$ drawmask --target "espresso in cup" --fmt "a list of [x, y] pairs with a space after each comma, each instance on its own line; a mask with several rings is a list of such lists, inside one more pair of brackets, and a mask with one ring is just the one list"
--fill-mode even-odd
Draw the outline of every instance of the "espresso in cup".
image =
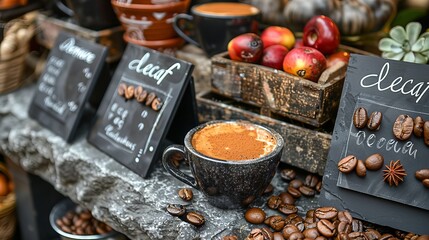
[[[198, 126], [188, 132], [184, 140], [184, 145], [172, 145], [166, 148], [162, 157], [164, 167], [177, 179], [197, 189], [204, 194], [210, 204], [217, 207], [230, 209], [248, 206], [264, 192], [274, 176], [281, 157], [284, 145], [283, 137], [272, 129], [253, 123], [239, 120], [231, 121], [218, 120], [209, 122]], [[174, 165], [173, 161], [180, 153], [189, 163], [192, 176], [183, 172]]]
[[276, 141], [273, 135], [264, 129], [255, 127], [253, 125], [236, 123], [219, 123], [217, 124], [209, 125], [194, 134], [192, 140], [192, 145], [196, 151], [209, 157], [217, 159], [231, 161], [250, 160], [259, 158], [267, 155], [272, 152], [276, 145]]
[[249, 16], [257, 14], [259, 14], [259, 9], [253, 6], [245, 4], [225, 2], [216, 2], [214, 3], [208, 3], [196, 6], [193, 10], [196, 13], [215, 16]]

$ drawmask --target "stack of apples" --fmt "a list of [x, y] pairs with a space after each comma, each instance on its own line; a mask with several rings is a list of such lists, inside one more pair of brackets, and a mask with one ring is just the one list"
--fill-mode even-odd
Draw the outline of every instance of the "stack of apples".
[[310, 19], [305, 26], [303, 32], [303, 38], [298, 40], [289, 28], [278, 26], [270, 26], [263, 30], [261, 34], [247, 33], [238, 36], [232, 39], [228, 45], [228, 52], [231, 60], [254, 63], [284, 71], [290, 74], [301, 77], [310, 81], [317, 82], [322, 72], [327, 68], [341, 61], [347, 64], [350, 56], [348, 52], [339, 50], [340, 38], [340, 33], [337, 26], [330, 18], [323, 15], [317, 15]]

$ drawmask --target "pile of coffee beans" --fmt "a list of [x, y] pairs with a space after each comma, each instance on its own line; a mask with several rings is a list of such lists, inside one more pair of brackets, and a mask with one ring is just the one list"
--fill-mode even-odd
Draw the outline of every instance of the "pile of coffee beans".
[[90, 211], [79, 207], [76, 208], [76, 209], [68, 211], [65, 215], [55, 220], [55, 222], [58, 228], [67, 233], [77, 235], [100, 235], [108, 233], [112, 231], [112, 228], [103, 222], [99, 221], [93, 217]]
[[[204, 216], [200, 213], [193, 211], [188, 211], [185, 206], [184, 206], [180, 204], [169, 204], [166, 208], [167, 212], [173, 216], [179, 217], [180, 219], [193, 225], [198, 227], [202, 226], [205, 222], [205, 220]], [[178, 190], [178, 195], [182, 200], [187, 201], [191, 201], [193, 198], [193, 192], [191, 189], [187, 188], [182, 188]]]
[[427, 188], [429, 188], [429, 169], [421, 169], [417, 171], [416, 170], [415, 176], [417, 179], [421, 181], [423, 185]]

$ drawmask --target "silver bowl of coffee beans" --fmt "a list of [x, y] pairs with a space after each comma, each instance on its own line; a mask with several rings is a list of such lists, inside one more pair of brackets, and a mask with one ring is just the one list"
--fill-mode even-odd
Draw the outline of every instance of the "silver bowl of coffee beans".
[[65, 199], [54, 206], [50, 213], [49, 220], [52, 228], [60, 235], [62, 240], [87, 240], [91, 239], [116, 240], [126, 240], [125, 236], [115, 231], [108, 225], [94, 218], [89, 210], [82, 207], [76, 204], [69, 199]]

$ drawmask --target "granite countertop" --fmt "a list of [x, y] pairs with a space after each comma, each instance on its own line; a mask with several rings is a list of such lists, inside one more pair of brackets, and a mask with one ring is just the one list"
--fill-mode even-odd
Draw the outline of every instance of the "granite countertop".
[[[166, 171], [158, 160], [148, 178], [144, 179], [101, 152], [86, 141], [86, 135], [89, 130], [89, 126], [82, 126], [77, 138], [72, 144], [68, 144], [63, 140], [28, 117], [27, 113], [34, 90], [34, 84], [13, 93], [0, 95], [0, 150], [26, 171], [38, 175], [52, 185], [59, 192], [67, 196], [75, 202], [90, 209], [96, 218], [107, 223], [115, 229], [132, 239], [220, 239], [224, 236], [232, 233], [244, 238], [255, 225], [249, 224], [244, 220], [245, 209], [231, 210], [223, 210], [212, 207], [198, 191], [194, 189], [194, 198], [186, 208], [200, 212], [206, 217], [206, 223], [200, 228], [195, 227], [167, 213], [165, 209], [169, 203], [179, 203], [186, 204], [177, 195], [178, 189], [186, 186], [174, 178]], [[318, 194], [316, 197], [302, 198], [296, 202], [300, 213], [305, 214], [306, 210], [317, 207]], [[277, 173], [272, 182], [274, 189], [274, 194], [284, 191], [286, 184]], [[268, 215], [272, 215], [265, 205], [268, 196], [264, 196], [251, 205], [265, 208]]]

